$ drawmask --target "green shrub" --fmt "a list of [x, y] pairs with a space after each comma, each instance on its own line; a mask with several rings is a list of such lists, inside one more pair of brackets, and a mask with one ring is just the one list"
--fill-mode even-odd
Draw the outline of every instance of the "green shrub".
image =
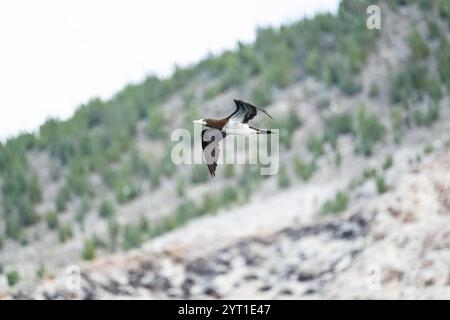
[[59, 234], [58, 232], [59, 241], [63, 243], [72, 238], [73, 238], [73, 231], [72, 227], [68, 224], [64, 224], [59, 226]]
[[160, 108], [155, 107], [153, 108], [152, 108], [148, 115], [147, 124], [147, 136], [150, 138], [162, 138], [166, 136], [167, 135], [166, 131], [166, 127], [163, 113]]
[[379, 89], [377, 84], [373, 82], [372, 82], [370, 86], [369, 92], [369, 96], [372, 98], [374, 98], [378, 96], [379, 94]]
[[85, 240], [81, 256], [83, 260], [91, 260], [95, 259], [96, 255], [96, 243], [95, 239], [88, 239], [86, 240]]
[[447, 84], [447, 88], [449, 88], [450, 78], [450, 46], [446, 38], [447, 37], [440, 37], [440, 42], [439, 46], [436, 51], [437, 69], [439, 73], [440, 79], [442, 83]]
[[117, 182], [115, 189], [117, 200], [120, 203], [125, 203], [137, 197], [140, 193], [140, 188], [135, 184], [128, 179], [124, 179]]
[[392, 167], [394, 162], [393, 159], [393, 158], [390, 154], [384, 161], [382, 167], [384, 171], [385, 171]]
[[283, 166], [281, 167], [280, 168], [278, 174], [278, 186], [283, 189], [288, 187], [290, 184], [289, 176], [288, 175], [285, 167]]
[[360, 106], [358, 109], [356, 119], [354, 126], [354, 130], [357, 140], [357, 144], [356, 151], [361, 153], [367, 156], [372, 154], [372, 150], [375, 144], [383, 138], [385, 129], [381, 123], [375, 115], [367, 112], [365, 106]]
[[100, 206], [99, 211], [100, 216], [104, 218], [110, 218], [113, 214], [114, 211], [113, 206], [111, 202], [105, 199], [101, 202]]
[[402, 134], [402, 128], [404, 120], [403, 119], [403, 113], [402, 108], [398, 106], [393, 106], [390, 112], [391, 131], [392, 130], [393, 131], [394, 141], [397, 144], [399, 144], [401, 140]]
[[11, 287], [15, 286], [20, 280], [20, 276], [18, 272], [16, 271], [11, 271], [6, 274], [8, 285]]
[[197, 207], [195, 203], [189, 200], [186, 200], [181, 203], [180, 203], [175, 211], [174, 217], [175, 225], [174, 227], [177, 227], [178, 225], [182, 225], [184, 224], [192, 218], [195, 217], [201, 213], [207, 213], [206, 209], [203, 211]]
[[328, 200], [323, 204], [321, 212], [324, 214], [334, 213], [338, 213], [343, 211], [346, 210], [348, 204], [349, 198], [348, 194], [341, 191], [336, 193], [335, 198]]
[[388, 188], [386, 184], [385, 180], [383, 176], [378, 175], [376, 178], [376, 183], [377, 191], [380, 195], [381, 194], [387, 191]]
[[68, 188], [66, 187], [62, 187], [58, 192], [56, 198], [56, 209], [58, 212], [62, 212], [66, 210], [66, 203], [69, 201], [70, 197], [70, 192]]
[[426, 44], [418, 30], [415, 28], [413, 28], [409, 35], [408, 41], [413, 59], [416, 60], [420, 60], [426, 58], [429, 54], [429, 50]]
[[46, 213], [45, 217], [47, 225], [51, 230], [55, 229], [58, 225], [58, 218], [56, 212], [52, 211], [50, 211]]
[[337, 149], [336, 148], [335, 157], [335, 165], [336, 167], [340, 167], [342, 163], [342, 156], [339, 150]]
[[139, 228], [141, 232], [146, 233], [149, 231], [149, 222], [146, 216], [141, 216], [139, 220]]
[[270, 84], [268, 80], [264, 78], [258, 81], [252, 91], [252, 101], [257, 105], [262, 107], [268, 105], [272, 102], [272, 89]]
[[160, 177], [160, 173], [158, 170], [154, 169], [152, 169], [150, 173], [150, 185], [151, 189], [155, 190], [156, 189], [160, 186], [161, 182]]
[[230, 178], [234, 177], [235, 173], [234, 165], [230, 164], [225, 164], [224, 167], [224, 175], [226, 178]]
[[36, 271], [36, 275], [38, 279], [43, 279], [46, 274], [46, 270], [44, 264], [41, 263]]
[[217, 96], [224, 91], [223, 85], [222, 83], [218, 83], [211, 86], [206, 89], [203, 94], [203, 99], [207, 101]]
[[421, 110], [415, 110], [413, 114], [414, 119], [415, 123], [419, 126], [430, 126], [439, 119], [439, 104], [435, 102], [434, 102], [429, 105], [427, 110], [424, 112], [419, 111]]
[[315, 172], [316, 168], [314, 161], [312, 161], [309, 163], [306, 162], [297, 156], [294, 159], [294, 169], [297, 175], [298, 176], [304, 180], [305, 182], [309, 180]]
[[434, 150], [434, 148], [432, 144], [427, 144], [424, 148], [424, 153], [428, 155], [429, 154], [431, 154]]
[[363, 179], [366, 180], [376, 177], [377, 173], [376, 169], [372, 168], [364, 168], [362, 174]]
[[324, 154], [323, 145], [323, 141], [318, 136], [313, 133], [310, 133], [309, 137], [308, 135], [307, 146], [308, 150], [313, 154], [314, 158], [317, 158]]
[[0, 250], [2, 250], [4, 245], [4, 240], [3, 236], [0, 235]]
[[108, 233], [112, 250], [115, 251], [117, 247], [119, 233], [120, 231], [120, 226], [115, 218], [110, 218], [108, 224]]
[[194, 165], [192, 170], [191, 181], [192, 183], [197, 184], [202, 183], [207, 181], [209, 176], [209, 173], [205, 165]]
[[130, 224], [129, 224], [125, 226], [123, 234], [123, 250], [127, 250], [138, 247], [142, 244], [142, 234], [141, 229], [137, 226]]
[[337, 113], [329, 116], [325, 121], [325, 140], [331, 143], [331, 145], [335, 147], [339, 136], [345, 134], [350, 134], [353, 130], [353, 119], [351, 113]]
[[177, 179], [176, 184], [176, 192], [177, 196], [182, 197], [185, 195], [186, 183], [184, 179], [184, 178], [181, 177]]
[[448, 21], [450, 21], [450, 4], [448, 1], [444, 0], [439, 0], [438, 3], [438, 10], [440, 14], [440, 16]]
[[273, 49], [276, 51], [275, 55], [278, 62], [270, 64], [267, 68], [267, 76], [277, 87], [283, 88], [292, 83], [294, 79], [294, 70], [293, 59], [291, 51], [286, 47], [282, 46], [278, 46]]
[[228, 206], [232, 203], [236, 202], [238, 198], [238, 195], [235, 187], [230, 186], [226, 186], [222, 191], [222, 197], [221, 202], [224, 206]]
[[317, 109], [322, 111], [326, 109], [330, 106], [330, 99], [326, 96], [320, 96], [316, 101], [315, 105]]
[[[192, 217], [198, 214], [214, 214], [219, 210], [220, 204], [220, 199], [212, 194], [208, 194], [203, 197], [203, 202], [200, 208], [198, 210], [196, 207], [193, 203], [187, 203], [190, 205], [186, 208], [184, 208], [185, 213], [181, 216], [190, 217]], [[181, 219], [183, 225], [188, 219]], [[181, 215], [177, 215], [178, 218]]]

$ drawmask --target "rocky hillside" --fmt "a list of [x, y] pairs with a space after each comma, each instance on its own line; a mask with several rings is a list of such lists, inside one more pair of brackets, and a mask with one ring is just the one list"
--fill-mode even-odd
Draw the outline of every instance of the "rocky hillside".
[[[66, 289], [67, 275], [61, 275], [16, 293], [15, 298], [39, 298], [56, 299], [81, 298], [85, 299], [100, 298], [172, 298], [195, 299], [200, 298], [253, 299], [304, 298], [359, 299], [364, 298], [411, 299], [450, 298], [450, 156], [449, 150], [411, 169], [398, 180], [390, 191], [380, 196], [372, 197], [352, 207], [342, 216], [325, 218], [316, 223], [290, 226], [275, 232], [263, 232], [224, 243], [207, 236], [203, 237], [203, 226], [200, 220], [189, 225], [190, 231], [182, 230], [145, 249], [128, 254], [109, 257], [82, 267], [81, 290], [70, 290]], [[209, 225], [220, 224], [224, 217], [220, 215], [209, 221]], [[185, 232], [197, 233], [195, 238], [183, 239]], [[210, 244], [205, 247], [198, 244], [202, 242]]]
[[[450, 137], [450, 8], [447, 1], [380, 1], [382, 30], [368, 30], [365, 24], [368, 1], [343, 0], [336, 15], [324, 14], [275, 29], [260, 29], [254, 44], [239, 44], [236, 49], [207, 59], [187, 68], [178, 68], [167, 80], [149, 76], [144, 83], [127, 86], [110, 101], [95, 99], [80, 108], [69, 121], [48, 120], [36, 133], [21, 135], [0, 145], [0, 298], [401, 298], [441, 298], [450, 297], [450, 223], [450, 179], [448, 172]], [[232, 99], [237, 97], [253, 101], [267, 110], [276, 120], [258, 123], [261, 127], [280, 128], [280, 169], [277, 175], [263, 178], [255, 165], [218, 166], [216, 179], [210, 180], [205, 165], [174, 165], [170, 160], [171, 130], [182, 127], [192, 129], [192, 119], [225, 115], [233, 110]], [[67, 288], [67, 267], [75, 265], [81, 269], [81, 289]]]

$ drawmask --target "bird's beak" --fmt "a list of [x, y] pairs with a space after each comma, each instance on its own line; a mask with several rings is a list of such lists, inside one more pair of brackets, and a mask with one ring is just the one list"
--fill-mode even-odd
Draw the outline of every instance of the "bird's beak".
[[202, 125], [207, 124], [205, 123], [207, 122], [202, 119], [198, 120], [194, 120], [193, 123], [196, 124], [200, 124]]

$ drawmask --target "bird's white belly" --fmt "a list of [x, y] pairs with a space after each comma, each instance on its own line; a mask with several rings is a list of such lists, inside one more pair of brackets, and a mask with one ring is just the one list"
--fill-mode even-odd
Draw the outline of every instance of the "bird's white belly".
[[248, 135], [255, 134], [258, 132], [254, 129], [250, 128], [248, 124], [240, 123], [242, 122], [233, 121], [229, 121], [224, 127], [222, 130], [227, 134], [230, 135]]

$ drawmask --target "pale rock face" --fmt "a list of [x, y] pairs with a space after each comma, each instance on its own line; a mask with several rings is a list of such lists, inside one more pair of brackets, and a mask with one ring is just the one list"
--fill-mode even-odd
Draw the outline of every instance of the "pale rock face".
[[447, 202], [450, 186], [450, 175], [447, 167], [450, 162], [450, 151], [435, 160], [406, 174], [391, 191], [358, 204], [341, 217], [327, 218], [320, 222], [284, 228], [276, 232], [244, 237], [226, 244], [216, 243], [207, 250], [198, 247], [196, 242], [186, 243], [180, 255], [180, 247], [168, 238], [163, 251], [155, 248], [112, 258], [83, 268], [82, 285], [81, 290], [71, 291], [66, 288], [62, 276], [50, 281], [45, 281], [32, 289], [16, 292], [15, 297], [52, 298], [166, 298], [195, 299], [199, 298], [230, 299], [260, 298], [265, 299], [344, 299], [369, 299], [373, 298], [394, 299], [417, 299], [450, 298], [450, 209]]

